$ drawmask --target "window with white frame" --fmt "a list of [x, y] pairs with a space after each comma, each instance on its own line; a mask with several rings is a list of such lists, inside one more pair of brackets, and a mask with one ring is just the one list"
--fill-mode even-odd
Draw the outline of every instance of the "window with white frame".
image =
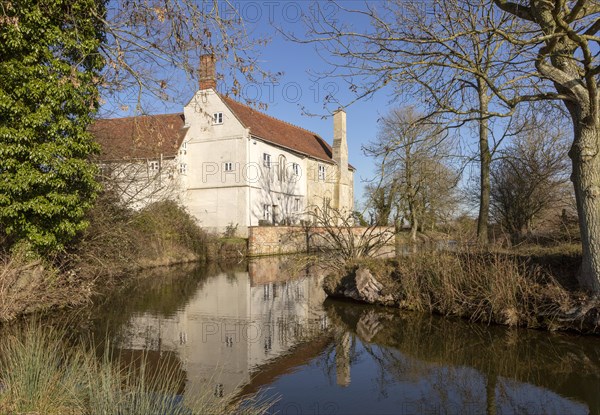
[[232, 162], [225, 162], [224, 165], [224, 171], [226, 172], [230, 172], [234, 170]]
[[272, 206], [269, 204], [264, 204], [263, 207], [263, 219], [267, 221], [270, 221], [272, 216]]
[[182, 155], [186, 155], [187, 153], [187, 142], [183, 142], [181, 146], [181, 148], [179, 154]]
[[294, 212], [299, 212], [300, 210], [300, 198], [295, 198], [293, 208]]
[[270, 168], [271, 166], [271, 155], [267, 153], [263, 153], [263, 164], [265, 167]]
[[153, 160], [148, 162], [148, 168], [150, 172], [156, 172], [160, 170], [160, 162], [157, 160]]
[[298, 163], [292, 163], [292, 169], [293, 173], [295, 176], [299, 176], [300, 174], [300, 167]]
[[213, 118], [213, 124], [223, 124], [223, 113], [221, 112], [216, 112], [218, 113], [214, 113]]
[[180, 163], [179, 166], [179, 173], [182, 174], [186, 174], [187, 172], [187, 164], [185, 163]]
[[319, 164], [318, 167], [318, 180], [321, 181], [325, 181], [326, 177], [326, 166], [321, 164]]

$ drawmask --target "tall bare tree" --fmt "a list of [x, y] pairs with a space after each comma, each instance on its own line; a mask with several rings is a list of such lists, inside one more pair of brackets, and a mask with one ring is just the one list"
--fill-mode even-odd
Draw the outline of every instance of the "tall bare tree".
[[[496, 29], [505, 32], [521, 31], [514, 16], [494, 8], [492, 0], [433, 0], [429, 2], [409, 2], [397, 1], [371, 3], [361, 10], [349, 10], [338, 4], [340, 13], [336, 20], [324, 18], [308, 19], [309, 32], [308, 41], [317, 42], [330, 52], [329, 62], [337, 69], [325, 76], [343, 76], [359, 100], [390, 84], [394, 85], [397, 94], [419, 99], [427, 105], [431, 114], [444, 115], [444, 121], [451, 127], [460, 127], [466, 124], [475, 124], [477, 132], [477, 159], [479, 167], [479, 189], [478, 239], [487, 244], [490, 190], [489, 173], [493, 154], [499, 144], [491, 132], [490, 120], [495, 117], [508, 117], [512, 111], [496, 96], [496, 92], [511, 91], [524, 82], [524, 76], [512, 72], [511, 59], [518, 54], [517, 48], [497, 33]], [[344, 12], [356, 19], [365, 19], [371, 26], [360, 33], [351, 25], [340, 20]]]
[[106, 14], [92, 16], [104, 29], [106, 36], [101, 48], [101, 52], [106, 62], [106, 69], [100, 82], [103, 89], [104, 100], [109, 101], [108, 108], [128, 110], [132, 106], [137, 113], [153, 110], [147, 106], [158, 99], [166, 101], [189, 99], [189, 92], [196, 90], [190, 81], [198, 80], [199, 57], [204, 54], [213, 54], [220, 66], [221, 77], [226, 72], [231, 82], [230, 93], [240, 94], [242, 82], [260, 81], [271, 76], [257, 65], [260, 48], [268, 40], [249, 36], [238, 3], [222, 0], [115, 0], [108, 3]]
[[449, 210], [457, 206], [453, 194], [459, 176], [448, 164], [448, 143], [443, 140], [447, 139], [438, 126], [422, 121], [422, 116], [411, 107], [394, 109], [382, 119], [377, 139], [363, 148], [366, 154], [376, 158], [381, 174], [380, 183], [374, 195], [381, 197], [380, 192], [385, 196], [385, 209], [379, 209], [389, 214], [394, 209], [396, 226], [401, 219], [406, 219], [411, 227], [411, 240], [416, 241], [417, 231], [423, 229], [427, 222], [434, 224]]
[[574, 185], [582, 242], [583, 254], [579, 280], [581, 285], [600, 295], [600, 110], [598, 77], [600, 73], [598, 53], [600, 22], [600, 3], [594, 0], [558, 1], [534, 0], [513, 2], [504, 0], [493, 0], [499, 9], [511, 14], [530, 25], [535, 30], [526, 34], [517, 34], [500, 30], [494, 31], [513, 44], [521, 47], [521, 59], [512, 63], [524, 73], [533, 74], [538, 80], [550, 80], [552, 87], [527, 94], [520, 93], [513, 96], [506, 96], [505, 101], [512, 107], [526, 100], [556, 99], [562, 101], [571, 117], [573, 129], [573, 139], [569, 154], [573, 169], [571, 177]]

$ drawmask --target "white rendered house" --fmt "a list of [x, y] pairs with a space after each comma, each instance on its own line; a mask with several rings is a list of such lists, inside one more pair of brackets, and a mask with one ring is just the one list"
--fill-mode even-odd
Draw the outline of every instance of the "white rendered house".
[[121, 198], [137, 209], [154, 201], [169, 198], [177, 200], [198, 220], [200, 225], [212, 231], [223, 232], [228, 225], [237, 225], [239, 236], [246, 236], [248, 226], [296, 224], [305, 217], [304, 213], [313, 206], [327, 205], [343, 210], [351, 211], [353, 207], [353, 167], [349, 166], [346, 136], [346, 113], [341, 109], [334, 114], [334, 143], [333, 148], [315, 133], [274, 118], [216, 92], [214, 61], [210, 55], [202, 58], [200, 88], [184, 109], [183, 114], [175, 114], [98, 120], [91, 128], [102, 148], [100, 160], [102, 170], [116, 186]]

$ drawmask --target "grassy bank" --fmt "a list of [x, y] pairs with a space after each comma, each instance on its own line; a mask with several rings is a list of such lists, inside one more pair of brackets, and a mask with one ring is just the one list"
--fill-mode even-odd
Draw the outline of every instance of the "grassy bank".
[[90, 225], [68, 249], [51, 257], [42, 258], [33, 254], [26, 249], [14, 249], [0, 254], [0, 321], [7, 321], [24, 314], [47, 309], [79, 306], [90, 302], [94, 294], [125, 281], [139, 269], [195, 261], [206, 260], [210, 237], [199, 228], [192, 217], [174, 202], [157, 202], [142, 210], [136, 211], [123, 208], [108, 196], [104, 196], [88, 214]]
[[465, 250], [458, 252], [420, 252], [393, 260], [366, 261], [350, 265], [345, 271], [329, 276], [325, 281], [325, 290], [332, 296], [360, 298], [364, 283], [356, 283], [358, 270], [368, 271], [373, 280], [368, 285], [375, 287], [376, 295], [362, 295], [372, 302], [408, 309], [466, 318], [472, 321], [533, 328], [571, 329], [590, 332], [598, 332], [598, 305], [596, 301], [577, 289], [573, 281], [577, 267], [577, 252], [544, 252], [539, 248], [535, 255], [526, 252]]
[[[265, 413], [271, 403], [252, 397], [232, 407], [228, 398], [215, 399], [210, 388], [198, 396], [182, 398], [180, 394], [185, 383], [185, 372], [178, 371], [166, 361], [153, 362], [143, 353], [135, 361], [112, 357], [108, 351], [98, 358], [93, 347], [83, 342], [71, 339], [61, 330], [43, 328], [35, 322], [19, 332], [0, 338], [0, 413], [7, 414], [95, 415], [126, 414], [133, 415], [164, 414], [181, 415], [235, 413], [250, 415]], [[108, 344], [105, 350], [111, 350]]]

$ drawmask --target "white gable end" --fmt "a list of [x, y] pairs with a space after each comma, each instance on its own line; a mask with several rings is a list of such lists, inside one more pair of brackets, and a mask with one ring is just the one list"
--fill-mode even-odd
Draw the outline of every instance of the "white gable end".
[[[184, 108], [184, 112], [186, 124], [189, 128], [186, 135], [186, 140], [189, 142], [213, 140], [217, 139], [238, 138], [246, 135], [246, 130], [237, 118], [212, 89], [207, 90], [198, 91], [190, 101]], [[215, 114], [220, 114], [221, 120], [220, 124], [215, 122]]]

